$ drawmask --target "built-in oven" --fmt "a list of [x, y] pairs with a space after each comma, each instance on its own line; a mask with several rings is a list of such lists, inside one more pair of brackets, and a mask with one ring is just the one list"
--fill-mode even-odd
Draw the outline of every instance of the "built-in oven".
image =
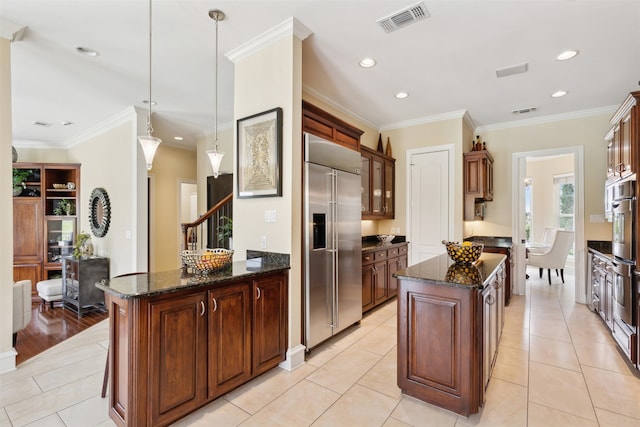
[[635, 261], [635, 256], [633, 242], [634, 238], [635, 186], [635, 180], [626, 180], [626, 181], [615, 184], [613, 195], [614, 199], [612, 205], [613, 210], [612, 221], [612, 252], [615, 257], [628, 261]]
[[613, 303], [613, 312], [616, 317], [622, 320], [629, 325], [635, 325], [635, 321], [633, 301], [633, 291], [634, 291], [632, 271], [633, 265], [619, 260], [612, 260], [613, 271], [612, 269], [613, 289], [612, 295]]

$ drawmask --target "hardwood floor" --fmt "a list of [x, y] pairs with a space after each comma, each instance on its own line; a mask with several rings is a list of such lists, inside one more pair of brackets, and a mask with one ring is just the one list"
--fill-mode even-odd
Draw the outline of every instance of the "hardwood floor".
[[97, 323], [109, 317], [107, 312], [95, 311], [84, 313], [82, 318], [78, 318], [77, 314], [73, 311], [62, 307], [60, 302], [55, 304], [53, 309], [48, 305], [42, 305], [38, 297], [32, 301], [32, 319], [27, 328], [18, 332], [17, 341], [15, 348], [18, 353], [16, 360], [17, 365]]

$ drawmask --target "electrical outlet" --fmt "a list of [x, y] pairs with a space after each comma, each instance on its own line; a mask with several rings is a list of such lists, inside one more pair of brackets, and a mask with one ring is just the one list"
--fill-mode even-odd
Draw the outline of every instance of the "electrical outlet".
[[276, 210], [266, 210], [264, 211], [265, 217], [265, 223], [273, 223], [277, 222], [277, 217]]
[[262, 249], [266, 249], [267, 247], [267, 237], [265, 236], [261, 236], [260, 242], [260, 246]]

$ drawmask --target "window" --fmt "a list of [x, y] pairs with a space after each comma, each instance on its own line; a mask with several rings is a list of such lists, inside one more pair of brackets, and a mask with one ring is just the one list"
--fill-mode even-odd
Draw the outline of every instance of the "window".
[[554, 181], [555, 203], [554, 210], [557, 214], [557, 227], [570, 231], [574, 231], [574, 196], [575, 190], [573, 173], [568, 174], [558, 175], [554, 175]]
[[525, 237], [527, 242], [531, 240], [532, 220], [532, 191], [533, 183], [531, 178], [526, 178], [524, 182], [525, 188], [524, 187], [525, 213]]

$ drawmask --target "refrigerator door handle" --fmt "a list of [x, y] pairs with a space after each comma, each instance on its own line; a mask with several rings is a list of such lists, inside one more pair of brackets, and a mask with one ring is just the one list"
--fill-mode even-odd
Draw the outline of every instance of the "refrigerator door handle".
[[338, 210], [337, 202], [338, 188], [337, 181], [338, 175], [336, 170], [332, 170], [331, 175], [331, 187], [332, 231], [332, 237], [333, 261], [332, 265], [333, 289], [333, 328], [339, 328], [339, 302], [338, 293], [339, 289], [338, 276], [338, 272], [339, 268], [338, 263], [339, 258], [338, 253], [338, 229], [339, 219], [337, 214]]

